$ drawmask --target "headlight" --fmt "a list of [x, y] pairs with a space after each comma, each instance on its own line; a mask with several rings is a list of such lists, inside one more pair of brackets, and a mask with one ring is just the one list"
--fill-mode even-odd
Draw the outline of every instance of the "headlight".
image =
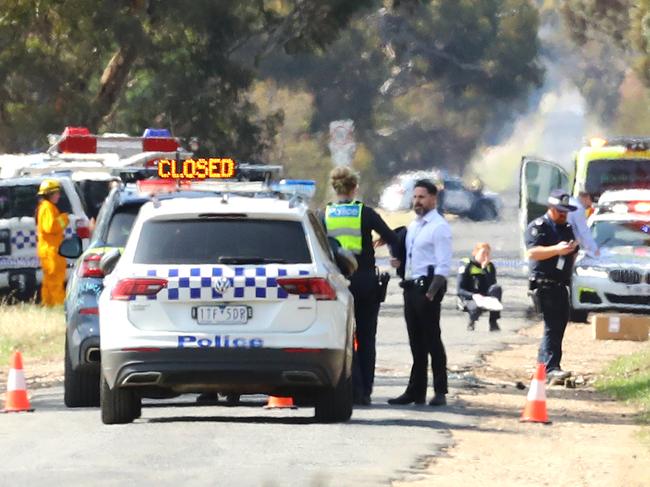
[[575, 271], [578, 276], [585, 277], [608, 278], [608, 273], [606, 269], [600, 267], [590, 266], [583, 267], [579, 266], [575, 268]]

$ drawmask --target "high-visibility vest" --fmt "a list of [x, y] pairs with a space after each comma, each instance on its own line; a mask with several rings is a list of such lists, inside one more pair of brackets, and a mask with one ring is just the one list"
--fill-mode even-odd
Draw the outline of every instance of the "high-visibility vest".
[[335, 238], [340, 244], [344, 248], [349, 250], [356, 254], [360, 254], [362, 249], [361, 218], [363, 204], [358, 202], [342, 203], [328, 204], [326, 209], [325, 220], [328, 236]]
[[[474, 276], [475, 275], [480, 275], [484, 273], [484, 269], [480, 266], [479, 266], [468, 258], [461, 258], [462, 265], [460, 269], [459, 268], [459, 273], [463, 272], [469, 263], [470, 265], [470, 275]], [[491, 271], [492, 262], [489, 262], [485, 270], [486, 271]]]

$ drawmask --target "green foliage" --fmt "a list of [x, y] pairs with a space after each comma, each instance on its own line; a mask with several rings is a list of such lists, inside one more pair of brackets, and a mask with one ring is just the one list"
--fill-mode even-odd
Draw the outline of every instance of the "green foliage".
[[154, 124], [170, 127], [180, 137], [198, 136], [203, 143], [202, 152], [225, 153], [240, 158], [256, 157], [267, 148], [281, 120], [281, 115], [273, 114], [255, 124], [256, 109], [243, 96], [255, 77], [255, 62], [271, 51], [306, 52], [322, 49], [337, 36], [352, 14], [369, 2], [340, 0], [307, 0], [220, 2], [201, 0], [166, 2], [159, 0], [125, 0], [111, 1], [73, 0], [62, 2], [54, 0], [2, 0], [0, 11], [0, 124], [0, 150], [13, 151], [34, 149], [44, 144], [44, 134], [59, 132], [64, 125], [85, 125], [94, 130], [106, 129], [134, 133]]
[[628, 401], [641, 407], [641, 421], [646, 424], [650, 424], [650, 352], [646, 351], [631, 355], [621, 357], [608, 366], [603, 378], [596, 384], [597, 389], [620, 400]]

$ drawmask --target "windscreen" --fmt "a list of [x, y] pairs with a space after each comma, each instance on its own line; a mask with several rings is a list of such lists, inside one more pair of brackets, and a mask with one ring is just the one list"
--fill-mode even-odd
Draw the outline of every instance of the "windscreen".
[[592, 233], [596, 242], [599, 247], [607, 247], [630, 246], [639, 247], [650, 246], [650, 222], [646, 221], [628, 221], [624, 222], [610, 221], [596, 221], [592, 227]]
[[226, 219], [205, 218], [189, 220], [153, 220], [145, 223], [136, 250], [134, 262], [144, 264], [248, 264], [281, 263], [294, 264], [311, 263], [311, 257], [302, 223], [294, 221], [247, 219], [242, 218]]
[[117, 209], [110, 221], [105, 240], [107, 246], [118, 247], [124, 247], [127, 241], [134, 222], [138, 214], [141, 205], [129, 205]]
[[644, 188], [650, 188], [650, 159], [615, 159], [611, 160], [596, 160], [589, 163], [586, 181], [586, 191], [598, 198], [605, 190]]
[[[39, 186], [37, 183], [32, 185], [0, 186], [0, 219], [18, 218], [25, 217], [34, 217], [38, 198], [37, 194]], [[64, 191], [62, 191], [61, 196], [57, 204], [59, 211], [68, 213], [72, 212], [70, 203]]]

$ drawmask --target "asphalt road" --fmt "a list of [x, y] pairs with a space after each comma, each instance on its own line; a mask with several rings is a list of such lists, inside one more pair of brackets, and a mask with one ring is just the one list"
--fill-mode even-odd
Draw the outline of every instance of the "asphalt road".
[[372, 407], [357, 407], [350, 422], [336, 425], [323, 425], [312, 422], [313, 409], [281, 410], [264, 410], [265, 396], [244, 396], [242, 405], [235, 407], [216, 405], [197, 407], [194, 394], [170, 401], [145, 401], [142, 418], [130, 425], [102, 426], [97, 408], [69, 410], [63, 406], [61, 386], [40, 390], [33, 394], [32, 404], [36, 412], [0, 416], [1, 485], [122, 485], [136, 483], [143, 485], [339, 486], [346, 485], [386, 485], [392, 480], [421, 476], [426, 461], [450, 444], [453, 429], [478, 427], [474, 416], [454, 401], [454, 391], [471, 385], [471, 365], [477, 362], [481, 353], [518, 341], [515, 330], [530, 324], [526, 319], [526, 281], [518, 263], [519, 241], [514, 207], [510, 206], [501, 221], [486, 223], [452, 222], [455, 252], [459, 258], [468, 253], [477, 239], [489, 241], [493, 246], [500, 282], [505, 287], [502, 333], [488, 333], [487, 315], [482, 318], [474, 333], [466, 332], [466, 317], [455, 309], [455, 282], [450, 282], [450, 290], [444, 300], [442, 324], [450, 371], [449, 406], [440, 409], [423, 406], [391, 407], [385, 401], [404, 390], [410, 368], [410, 356], [397, 279], [391, 280], [388, 299], [383, 305], [379, 323], [377, 375]]

